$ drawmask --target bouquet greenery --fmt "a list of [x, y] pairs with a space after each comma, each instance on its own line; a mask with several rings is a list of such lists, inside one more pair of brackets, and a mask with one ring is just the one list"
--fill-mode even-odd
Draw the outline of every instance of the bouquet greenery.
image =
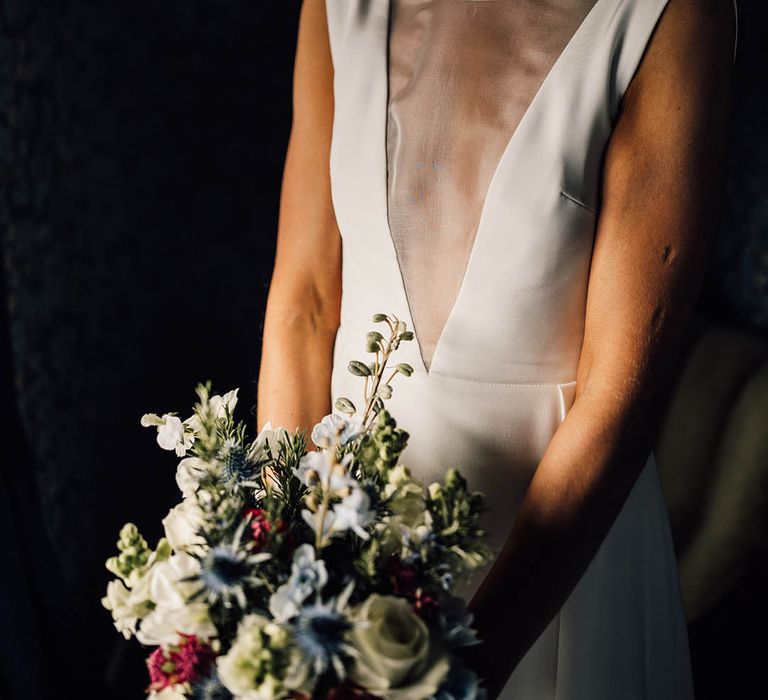
[[476, 676], [461, 664], [455, 650], [478, 642], [463, 601], [452, 592], [457, 582], [490, 559], [477, 520], [485, 502], [454, 469], [447, 472], [443, 483], [421, 484], [399, 460], [409, 437], [384, 407], [396, 375], [410, 376], [413, 368], [403, 363], [390, 367], [391, 355], [413, 336], [397, 318], [378, 313], [372, 320], [387, 332], [368, 332], [365, 346], [375, 360], [350, 362], [349, 371], [363, 379], [363, 404], [359, 412], [349, 397], [337, 399], [334, 411], [312, 429], [313, 451], [304, 432], [266, 426], [250, 441], [243, 423], [233, 419], [238, 390], [212, 396], [210, 383], [198, 385], [194, 414], [183, 421], [174, 413], [143, 415], [141, 424], [157, 428], [157, 443], [181, 458], [175, 476], [183, 498], [163, 520], [165, 535], [152, 550], [133, 523], [121, 528], [117, 554], [106, 562], [114, 576], [102, 601], [122, 634], [152, 648], [148, 657], [149, 697], [157, 700], [202, 699], [271, 700], [281, 698], [382, 698], [388, 700], [471, 700], [484, 694]]

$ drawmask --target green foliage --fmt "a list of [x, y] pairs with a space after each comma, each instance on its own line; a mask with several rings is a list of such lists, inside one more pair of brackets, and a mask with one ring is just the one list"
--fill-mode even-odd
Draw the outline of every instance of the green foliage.
[[409, 433], [398, 427], [396, 421], [387, 410], [382, 410], [377, 413], [370, 431], [363, 435], [356, 454], [356, 459], [360, 466], [362, 472], [365, 477], [386, 480], [388, 472], [397, 464], [400, 455], [405, 448], [409, 437]]
[[434, 483], [429, 486], [426, 503], [431, 522], [431, 527], [441, 545], [453, 558], [453, 566], [457, 572], [477, 568], [486, 562], [491, 556], [490, 550], [480, 539], [484, 534], [478, 524], [479, 518], [485, 507], [485, 498], [482, 493], [469, 491], [466, 481], [456, 469], [449, 469], [443, 484]]

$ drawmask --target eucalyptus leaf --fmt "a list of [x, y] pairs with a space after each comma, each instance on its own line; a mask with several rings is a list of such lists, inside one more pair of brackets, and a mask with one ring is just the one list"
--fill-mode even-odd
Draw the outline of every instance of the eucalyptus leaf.
[[349, 361], [348, 369], [350, 373], [356, 376], [371, 376], [372, 372], [368, 366], [362, 362], [355, 360]]
[[356, 412], [356, 408], [352, 401], [345, 397], [340, 397], [336, 399], [334, 406], [340, 411], [348, 415], [352, 415]]

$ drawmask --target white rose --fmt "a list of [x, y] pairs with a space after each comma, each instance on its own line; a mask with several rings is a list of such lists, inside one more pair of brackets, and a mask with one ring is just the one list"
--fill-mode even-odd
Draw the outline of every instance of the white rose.
[[196, 533], [204, 523], [203, 513], [197, 503], [191, 499], [185, 499], [169, 511], [168, 515], [162, 520], [166, 538], [174, 550], [178, 552], [186, 548], [205, 544], [204, 538]]
[[389, 700], [421, 700], [433, 696], [450, 669], [449, 657], [430, 635], [427, 626], [413, 611], [408, 601], [402, 598], [373, 594], [353, 612], [353, 619], [356, 623], [348, 635], [348, 640], [356, 652], [354, 665], [350, 673], [350, 678], [375, 696]]

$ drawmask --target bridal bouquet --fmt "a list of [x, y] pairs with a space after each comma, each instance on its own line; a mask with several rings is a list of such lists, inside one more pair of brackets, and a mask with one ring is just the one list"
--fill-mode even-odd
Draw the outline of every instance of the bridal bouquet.
[[106, 562], [114, 576], [102, 601], [122, 634], [148, 646], [149, 697], [157, 700], [204, 699], [269, 700], [283, 698], [421, 700], [471, 700], [483, 695], [476, 676], [461, 664], [455, 650], [478, 642], [463, 601], [452, 592], [457, 581], [490, 558], [477, 523], [484, 497], [470, 490], [458, 472], [449, 469], [443, 482], [422, 486], [398, 460], [409, 437], [384, 407], [396, 375], [410, 376], [413, 368], [403, 363], [390, 367], [391, 353], [413, 336], [397, 318], [378, 313], [373, 319], [386, 333], [368, 332], [366, 348], [374, 362], [350, 361], [349, 371], [363, 379], [363, 405], [359, 411], [348, 397], [336, 400], [335, 409], [311, 430], [312, 450], [303, 431], [289, 432], [266, 424], [254, 439], [248, 439], [244, 424], [233, 419], [238, 390], [211, 396], [210, 383], [198, 385], [194, 414], [183, 421], [174, 413], [143, 415], [141, 424], [156, 428], [158, 445], [180, 457], [175, 478], [184, 498], [163, 519], [165, 535], [152, 550], [133, 523], [121, 528], [117, 554]]

